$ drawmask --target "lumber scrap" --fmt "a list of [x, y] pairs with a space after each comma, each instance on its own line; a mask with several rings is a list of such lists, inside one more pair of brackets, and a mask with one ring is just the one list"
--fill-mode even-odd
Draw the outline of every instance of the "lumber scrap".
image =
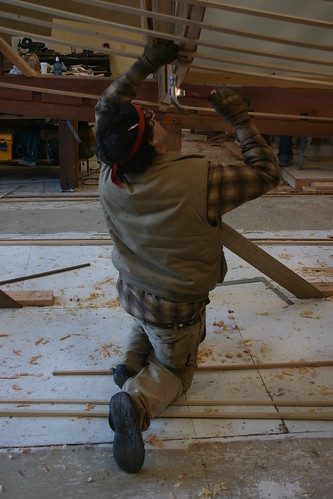
[[316, 181], [311, 183], [311, 187], [318, 190], [333, 190], [333, 182], [328, 182], [330, 181], [324, 182], [320, 181]]
[[[41, 290], [43, 291], [35, 290], [29, 290], [25, 291], [19, 290], [21, 291], [7, 291], [5, 294], [16, 304], [11, 306], [17, 308], [17, 307], [34, 306], [49, 306], [53, 304], [53, 290]], [[7, 306], [6, 308], [11, 308]]]
[[222, 242], [224, 246], [270, 278], [293, 294], [298, 298], [306, 299], [311, 298], [322, 298], [326, 296], [322, 291], [312, 284], [304, 279], [270, 255], [225, 223], [222, 223]]
[[6, 293], [4, 291], [0, 290], [0, 308], [21, 308], [22, 306], [13, 298]]

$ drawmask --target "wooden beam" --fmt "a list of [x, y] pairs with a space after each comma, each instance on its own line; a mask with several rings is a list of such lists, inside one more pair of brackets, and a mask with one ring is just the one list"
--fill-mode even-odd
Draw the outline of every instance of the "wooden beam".
[[239, 412], [186, 412], [173, 412], [165, 411], [156, 418], [175, 418], [198, 419], [240, 419], [245, 420], [249, 419], [262, 420], [260, 419], [269, 420], [274, 420], [278, 419], [289, 420], [306, 420], [329, 421], [333, 421], [333, 411], [329, 412], [314, 412], [310, 411], [302, 412]]
[[[192, 52], [192, 55], [187, 59], [187, 64], [192, 65], [194, 58], [194, 54], [197, 50], [198, 45], [195, 44], [195, 40], [199, 40], [201, 31], [200, 27], [191, 24], [185, 31], [185, 38], [191, 39], [190, 41], [181, 43], [180, 46], [180, 50], [184, 51], [185, 53]], [[202, 6], [192, 6], [188, 13], [187, 18], [191, 20], [196, 21], [202, 22], [204, 18], [206, 8]], [[176, 64], [175, 68], [175, 72], [177, 79], [177, 85], [180, 86], [189, 70], [189, 66], [185, 66], [182, 64]]]
[[210, 66], [197, 63], [193, 59], [189, 69], [193, 70], [197, 69], [206, 72], [215, 71], [213, 72], [225, 73], [225, 63], [230, 64], [234, 64], [243, 67], [248, 67], [261, 68], [274, 73], [279, 74], [279, 72], [286, 72], [290, 74], [296, 75], [297, 73], [311, 75], [316, 79], [321, 77], [324, 79], [333, 79], [333, 73], [325, 70], [324, 71], [319, 69], [314, 66], [311, 68], [283, 65], [258, 61], [248, 57], [244, 59], [237, 59], [229, 57], [223, 57], [216, 55], [212, 55], [201, 52], [198, 58], [207, 61], [214, 61], [222, 64], [219, 66]]
[[[78, 144], [71, 130], [68, 125], [68, 120], [64, 120], [60, 119], [58, 127], [59, 131], [59, 161], [61, 166], [60, 177], [60, 186], [63, 192], [74, 191], [77, 186], [78, 188], [78, 181], [77, 174], [79, 165], [78, 154]], [[73, 121], [72, 124], [77, 134], [78, 125], [77, 121]]]
[[[0, 238], [0, 245], [9, 246], [32, 246], [36, 245], [41, 246], [65, 246], [104, 245], [108, 246], [113, 244], [112, 240], [108, 237], [66, 238], [18, 238], [14, 237], [8, 238]], [[333, 240], [321, 238], [269, 238], [255, 238], [249, 237], [248, 239], [258, 245], [288, 245], [299, 246], [317, 245], [333, 246]], [[42, 198], [38, 196], [26, 196], [9, 198], [0, 202], [6, 202], [11, 203], [15, 200], [15, 203], [39, 202], [44, 203], [52, 201], [66, 201], [70, 202], [98, 200], [98, 195], [91, 198], [82, 196], [76, 196], [70, 197], [66, 195], [62, 196], [49, 196]], [[281, 196], [289, 196], [289, 194], [281, 194]], [[8, 283], [7, 280], [2, 283]], [[280, 197], [280, 194], [275, 195]], [[311, 283], [315, 285], [317, 283]]]
[[21, 71], [24, 76], [29, 76], [34, 77], [38, 76], [38, 73], [18, 54], [4, 39], [0, 37], [0, 52], [14, 65]]
[[333, 360], [327, 360], [325, 361], [298, 361], [280, 362], [262, 363], [246, 364], [210, 365], [200, 364], [196, 370], [203, 371], [235, 371], [250, 370], [283, 369], [288, 369], [311, 368], [329, 367], [333, 367]]
[[207, 8], [221, 10], [258, 17], [271, 19], [279, 21], [288, 22], [299, 24], [312, 26], [320, 28], [326, 28], [330, 29], [333, 27], [333, 23], [330, 21], [326, 21], [318, 19], [299, 17], [276, 12], [265, 11], [261, 9], [257, 9], [228, 4], [218, 3], [212, 1], [204, 0], [179, 0], [179, 3], [189, 3], [195, 5], [203, 5]]
[[[78, 14], [63, 11], [49, 7], [33, 4], [19, 0], [5, 0], [6, 4], [15, 1], [15, 5], [21, 6], [27, 8], [27, 4], [30, 9], [40, 10], [56, 17], [63, 17], [85, 23], [93, 23], [96, 25], [102, 25], [115, 28], [123, 31], [125, 30], [134, 32], [146, 36], [152, 35], [150, 31], [123, 24], [115, 23], [101, 19], [96, 18], [92, 18]], [[209, 48], [219, 48], [226, 50], [273, 58], [309, 62], [312, 64], [331, 65], [333, 64], [332, 60], [324, 60], [319, 57], [311, 59], [304, 57], [295, 56], [271, 51], [264, 51], [225, 44], [219, 45], [198, 39], [198, 45]], [[25, 33], [18, 30], [1, 26], [1, 32], [19, 36], [27, 36], [48, 42], [53, 41], [60, 44], [69, 45], [73, 43], [71, 41], [61, 40], [42, 36], [37, 33]], [[172, 39], [178, 43], [186, 43], [186, 38], [182, 36], [177, 36], [169, 33], [159, 32], [158, 34], [161, 38]], [[91, 44], [86, 45], [81, 40], [80, 47], [92, 49]], [[103, 48], [99, 50], [108, 53], [113, 53]], [[171, 16], [171, 22], [175, 22], [175, 18]], [[248, 36], [243, 31], [243, 35], [239, 34], [239, 36]], [[307, 44], [312, 48], [314, 48], [313, 44]], [[259, 36], [255, 33], [252, 33], [254, 37]], [[178, 21], [184, 23], [184, 18]], [[295, 40], [294, 43], [302, 43]], [[321, 47], [324, 51], [327, 48]], [[284, 43], [289, 43], [288, 39]], [[128, 56], [124, 52], [123, 56]], [[328, 46], [327, 50], [332, 46]], [[105, 35], [105, 40], [108, 38]]]
[[293, 294], [298, 298], [308, 299], [309, 298], [321, 298], [325, 297], [324, 293], [319, 289], [301, 277], [260, 248], [246, 238], [228, 225], [222, 222], [222, 242], [224, 246], [246, 261], [287, 290]]
[[5, 72], [5, 63], [3, 54], [2, 54], [0, 50], [0, 78]]
[[40, 307], [45, 306], [49, 306], [53, 305], [53, 291], [49, 290], [45, 290], [41, 291], [37, 290], [27, 290], [21, 291], [7, 291], [6, 294], [13, 300], [18, 303], [20, 307], [31, 306], [36, 306]]
[[[333, 411], [317, 412], [310, 411], [302, 412], [212, 412], [182, 412], [180, 411], [176, 412], [164, 411], [155, 418], [209, 419], [216, 419], [267, 420], [302, 420], [333, 421]], [[37, 410], [15, 409], [5, 409], [0, 411], [0, 417], [26, 417], [33, 418], [48, 417], [55, 418], [59, 417], [92, 419], [93, 418], [108, 418], [108, 411], [66, 410]]]
[[8, 295], [10, 294], [3, 292], [5, 291], [0, 290], [0, 308], [20, 308], [23, 306], [22, 305], [18, 303], [15, 299], [10, 296]]
[[[287, 114], [281, 112], [286, 106], [282, 101], [288, 99], [288, 104], [290, 101], [289, 92], [293, 97], [295, 92], [302, 93], [302, 89], [263, 88], [259, 90], [260, 87], [244, 87], [237, 89], [239, 93], [250, 101], [250, 107], [254, 107], [258, 105], [265, 106], [266, 104], [261, 95], [259, 102], [258, 95], [259, 91], [271, 98], [269, 94], [278, 94], [274, 97], [280, 98], [282, 102], [276, 100], [272, 104], [269, 100], [266, 105], [272, 107], [280, 112], [249, 111], [249, 113], [253, 118], [264, 119], [275, 119], [309, 121], [328, 122], [333, 121], [333, 116], [318, 116], [318, 113], [314, 114]], [[85, 92], [66, 90], [51, 87], [55, 82], [41, 76], [36, 79], [36, 86], [13, 83], [9, 81], [0, 81], [0, 87], [7, 89], [13, 89], [24, 92], [34, 92], [44, 94], [50, 94], [60, 98], [55, 103], [62, 102], [60, 97], [72, 97], [78, 100], [76, 104], [80, 107], [81, 99], [90, 99], [96, 101], [100, 95]], [[215, 114], [213, 107], [205, 107], [209, 102], [209, 96], [213, 86], [207, 85], [196, 85], [187, 84], [183, 85], [186, 93], [182, 100], [184, 109], [188, 111], [196, 111]], [[313, 91], [317, 90], [319, 97], [321, 92], [321, 102], [324, 98], [327, 106], [327, 98], [333, 100], [332, 95], [332, 91], [326, 93], [319, 89], [313, 89]], [[155, 102], [136, 99], [133, 101], [145, 105], [158, 105], [158, 101]], [[146, 96], [150, 92], [150, 98], [155, 96], [154, 88], [152, 93], [147, 85]], [[69, 76], [66, 79], [69, 87], [73, 82]], [[187, 102], [195, 102], [197, 105], [186, 105]], [[331, 111], [323, 106], [323, 111], [329, 112]], [[47, 83], [50, 88], [42, 86]], [[174, 110], [173, 106], [169, 106], [169, 109]], [[64, 101], [69, 106], [71, 102]], [[307, 98], [313, 98], [310, 94]], [[104, 85], [100, 88], [103, 89]]]
[[[307, 367], [315, 368], [328, 367], [333, 367], [333, 360], [327, 360], [325, 361], [300, 361], [282, 362], [251, 364], [222, 364], [210, 365], [200, 364], [197, 369], [197, 371], [211, 371], [220, 372], [227, 371], [273, 369], [279, 369], [283, 368], [292, 369], [297, 369]], [[86, 376], [95, 375], [114, 375], [114, 369], [109, 369], [107, 370], [65, 370], [53, 371], [53, 376], [67, 376], [76, 375], [80, 376], [82, 375]]]
[[[310, 49], [315, 49], [329, 51], [333, 51], [332, 45], [303, 41], [297, 39], [293, 39], [260, 34], [261, 33], [234, 29], [229, 27], [210, 24], [194, 19], [192, 16], [186, 19], [157, 12], [152, 12], [147, 10], [129, 6], [122, 4], [116, 4], [112, 2], [103, 2], [103, 3], [104, 7], [124, 13], [154, 18], [173, 23], [179, 23], [184, 26], [192, 27], [199, 30], [204, 29], [210, 31], [235, 35], [241, 37], [249, 38], [294, 46], [297, 46]], [[191, 7], [192, 11], [199, 11], [201, 9], [205, 10], [204, 4], [193, 4]], [[11, 3], [15, 5], [25, 3], [28, 8], [32, 6], [30, 2], [22, 2], [19, 0], [10, 0]], [[92, 23], [96, 22], [97, 18], [93, 17], [91, 20]], [[63, 11], [62, 16], [63, 17], [69, 13]], [[88, 1], [89, 5], [94, 4], [94, 1]], [[73, 0], [80, 3], [81, 3], [81, 0]], [[126, 24], [121, 26], [127, 28]], [[333, 25], [331, 22], [331, 28]], [[102, 2], [97, 2], [101, 4]]]
[[[269, 407], [273, 406], [284, 407], [333, 407], [333, 401], [317, 400], [304, 401], [302, 400], [234, 400], [194, 400], [180, 399], [168, 405], [171, 407], [202, 407], [200, 406], [215, 407], [231, 406], [240, 407], [244, 406], [263, 407]], [[110, 401], [109, 399], [102, 400], [88, 399], [6, 399], [0, 399], [0, 404], [3, 405], [74, 405], [101, 406], [108, 406]]]
[[2, 285], [19, 282], [26, 280], [38, 278], [56, 274], [69, 271], [76, 270], [82, 268], [84, 268], [90, 266], [90, 263], [84, 263], [86, 264], [81, 264], [73, 266], [61, 268], [34, 274], [23, 276], [18, 277], [0, 281], [0, 285]]

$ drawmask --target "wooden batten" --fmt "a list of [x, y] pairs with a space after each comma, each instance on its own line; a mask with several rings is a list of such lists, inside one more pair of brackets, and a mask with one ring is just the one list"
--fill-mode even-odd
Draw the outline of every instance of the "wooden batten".
[[38, 73], [14, 50], [3, 38], [0, 38], [0, 52], [14, 65], [21, 71], [24, 76], [28, 76], [37, 77]]
[[7, 301], [9, 297], [8, 305], [3, 305], [0, 299], [0, 308], [18, 308], [28, 306], [49, 306], [53, 305], [53, 291], [49, 290], [43, 291], [35, 290], [23, 291], [6, 291], [6, 293], [0, 291], [0, 296], [2, 300], [6, 294]]

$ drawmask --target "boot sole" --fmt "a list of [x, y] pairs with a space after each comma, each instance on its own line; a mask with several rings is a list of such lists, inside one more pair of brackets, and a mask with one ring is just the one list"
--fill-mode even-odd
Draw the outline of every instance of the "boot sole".
[[140, 423], [140, 418], [137, 410], [130, 396], [125, 392], [121, 392], [114, 395], [111, 399], [109, 409], [109, 423], [114, 432], [113, 451], [113, 455], [116, 462], [121, 469], [129, 473], [135, 473], [141, 470], [144, 461], [145, 453], [144, 445], [141, 432]]

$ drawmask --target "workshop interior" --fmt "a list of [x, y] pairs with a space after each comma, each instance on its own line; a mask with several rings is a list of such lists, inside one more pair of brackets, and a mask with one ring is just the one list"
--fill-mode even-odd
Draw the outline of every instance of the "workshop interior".
[[[0, 494], [13, 499], [24, 493], [29, 497], [164, 498], [218, 497], [271, 499], [332, 498], [333, 384], [332, 300], [333, 292], [333, 2], [329, 0], [71, 0], [0, 0], [0, 382]], [[147, 76], [132, 102], [150, 110], [168, 133], [168, 152], [206, 157], [210, 161], [243, 166], [242, 146], [232, 126], [215, 112], [210, 98], [213, 89], [235, 89], [247, 107], [249, 116], [274, 153], [281, 176], [279, 186], [222, 217], [222, 241], [229, 269], [225, 281], [210, 293], [205, 340], [200, 344], [193, 384], [186, 394], [159, 415], [143, 435], [146, 451], [144, 468], [136, 475], [120, 472], [112, 456], [113, 435], [107, 423], [109, 399], [117, 391], [111, 378], [122, 354], [131, 324], [117, 296], [117, 273], [111, 258], [113, 243], [106, 227], [100, 204], [99, 182], [101, 166], [96, 155], [96, 105], [102, 93], [135, 62], [152, 39], [172, 40], [179, 48], [177, 59]]]

